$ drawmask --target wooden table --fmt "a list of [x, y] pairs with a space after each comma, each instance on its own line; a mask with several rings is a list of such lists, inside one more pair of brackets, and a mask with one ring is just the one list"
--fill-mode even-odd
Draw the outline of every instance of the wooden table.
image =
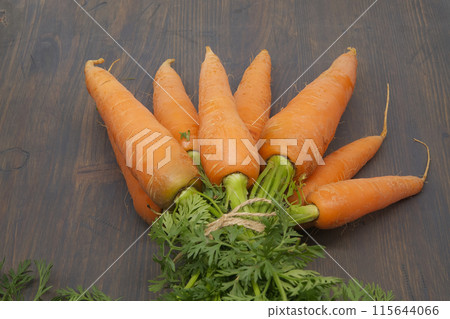
[[[427, 156], [422, 146], [412, 141], [414, 137], [427, 142], [431, 149], [432, 163], [428, 181], [422, 193], [362, 219], [356, 223], [331, 231], [313, 231], [312, 235], [349, 274], [365, 282], [375, 282], [394, 292], [398, 300], [434, 300], [449, 299], [449, 191], [450, 126], [449, 121], [449, 26], [450, 5], [449, 1], [378, 1], [345, 33], [346, 29], [372, 4], [372, 0], [358, 1], [195, 1], [120, 1], [80, 0], [80, 4], [151, 76], [166, 58], [176, 58], [175, 66], [195, 104], [198, 100], [198, 78], [205, 46], [209, 44], [222, 60], [234, 91], [251, 59], [262, 49], [268, 49], [273, 59], [272, 92], [274, 101], [304, 72], [293, 87], [277, 101], [272, 110], [273, 115], [350, 46], [357, 48], [359, 64], [357, 86], [329, 150], [335, 149], [362, 136], [380, 134], [387, 83], [392, 87], [387, 139], [376, 156], [357, 176], [362, 177], [396, 174], [422, 175]], [[25, 258], [44, 259], [54, 264], [51, 284], [57, 287], [90, 286], [140, 235], [144, 234], [109, 270], [96, 284], [107, 294], [127, 300], [145, 300], [155, 298], [147, 292], [147, 280], [157, 277], [159, 270], [152, 257], [157, 247], [145, 234], [147, 226], [135, 213], [100, 119], [84, 84], [83, 68], [85, 60], [104, 57], [108, 64], [120, 57], [113, 72], [146, 106], [152, 107], [152, 81], [139, 66], [128, 57], [119, 46], [72, 1], [0, 1], [0, 257], [6, 257], [5, 269], [15, 265]], [[326, 258], [310, 266], [324, 274], [349, 278], [332, 259]]]

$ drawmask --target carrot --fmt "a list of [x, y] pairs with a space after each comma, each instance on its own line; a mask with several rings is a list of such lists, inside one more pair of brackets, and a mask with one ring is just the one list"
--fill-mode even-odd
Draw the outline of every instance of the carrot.
[[[277, 201], [281, 200], [282, 194], [292, 179], [290, 170], [295, 167], [295, 180], [303, 175], [307, 178], [317, 166], [316, 160], [307, 160], [303, 155], [308, 154], [301, 149], [309, 144], [304, 143], [312, 139], [313, 145], [321, 157], [333, 138], [340, 119], [353, 92], [356, 79], [357, 62], [355, 49], [350, 48], [348, 52], [338, 57], [327, 70], [307, 86], [278, 113], [268, 120], [262, 131], [261, 138], [266, 140], [259, 153], [268, 164], [259, 177], [250, 197], [262, 197], [267, 198], [267, 193]], [[291, 142], [285, 145], [285, 151], [280, 146], [280, 142]], [[286, 158], [291, 162], [286, 164]]]
[[138, 181], [132, 174], [130, 168], [126, 166], [126, 162], [125, 159], [120, 152], [110, 133], [108, 131], [108, 135], [118, 164], [125, 179], [128, 190], [132, 199], [134, 208], [138, 214], [143, 220], [149, 224], [150, 224], [159, 216], [155, 213], [159, 213], [161, 210], [148, 196], [144, 190], [143, 190]]
[[[172, 136], [169, 131], [160, 124], [149, 110], [144, 106], [119, 82], [107, 71], [94, 65], [104, 63], [103, 59], [87, 61], [85, 65], [85, 76], [87, 89], [97, 104], [97, 108], [119, 151], [126, 159], [126, 163], [130, 168], [132, 173], [151, 200], [161, 208], [167, 208], [172, 202], [179, 191], [197, 180], [198, 171], [191, 161], [187, 153]], [[133, 144], [146, 147], [133, 149]], [[153, 157], [153, 161], [149, 160]]]
[[367, 214], [381, 209], [400, 200], [414, 195], [420, 192], [422, 189], [428, 173], [430, 161], [430, 155], [428, 146], [424, 143], [416, 139], [414, 140], [426, 146], [428, 159], [426, 167], [423, 177], [409, 176], [386, 176], [370, 178], [365, 178], [342, 181], [322, 186], [308, 195], [307, 201], [313, 205], [302, 206], [307, 210], [317, 209], [319, 214], [318, 218], [314, 224], [317, 228], [324, 229], [329, 229], [338, 227], [355, 220]]
[[154, 114], [156, 118], [163, 126], [167, 128], [183, 147], [188, 152], [193, 150], [193, 140], [197, 139], [198, 133], [199, 118], [196, 110], [185, 90], [181, 78], [171, 66], [175, 59], [168, 59], [161, 65], [156, 74], [153, 84], [154, 89], [153, 98], [153, 104]]
[[246, 70], [234, 95], [237, 109], [240, 117], [250, 132], [255, 142], [258, 141], [261, 132], [270, 115], [271, 91], [270, 85], [271, 77], [271, 59], [267, 50], [262, 50], [255, 58], [248, 68]]
[[[318, 166], [315, 170], [304, 182], [304, 186], [298, 189], [299, 193], [305, 198], [320, 186], [352, 178], [376, 153], [379, 149], [385, 138], [387, 133], [387, 115], [389, 103], [389, 83], [387, 86], [387, 97], [384, 118], [384, 124], [381, 134], [377, 136], [370, 136], [362, 138], [342, 147], [324, 158], [324, 165]], [[298, 200], [298, 194], [291, 196], [290, 201]]]
[[[304, 88], [284, 109], [272, 117], [266, 124], [260, 137], [267, 140], [276, 139], [297, 139], [297, 146], [288, 147], [287, 154], [280, 154], [279, 146], [266, 143], [261, 148], [260, 153], [265, 160], [275, 155], [283, 155], [288, 157], [292, 162], [296, 163], [302, 147], [306, 139], [312, 139], [322, 156], [333, 138], [340, 119], [352, 94], [355, 85], [357, 62], [355, 48], [351, 50], [337, 58], [330, 67], [311, 83]], [[315, 161], [307, 161], [296, 165], [296, 176], [303, 174], [310, 175], [317, 164]]]
[[[200, 120], [199, 133], [199, 139], [212, 139], [220, 145], [216, 146], [212, 144], [203, 146], [200, 151], [202, 165], [206, 174], [212, 183], [219, 185], [223, 183], [227, 192], [228, 200], [233, 208], [246, 200], [247, 196], [247, 191], [246, 187], [251, 185], [252, 181], [257, 178], [259, 171], [259, 164], [255, 157], [258, 153], [252, 142], [253, 138], [237, 112], [234, 98], [231, 92], [226, 72], [218, 57], [213, 52], [210, 47], [206, 47], [205, 59], [201, 67], [199, 86], [199, 116]], [[217, 155], [213, 160], [212, 155], [217, 153]]]

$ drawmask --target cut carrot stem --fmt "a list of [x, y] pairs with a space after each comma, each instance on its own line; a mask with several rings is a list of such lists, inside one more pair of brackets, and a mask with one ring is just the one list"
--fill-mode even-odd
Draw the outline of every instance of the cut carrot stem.
[[299, 205], [292, 205], [288, 207], [287, 212], [291, 218], [295, 221], [295, 226], [303, 224], [308, 223], [315, 220], [319, 217], [319, 211], [316, 205], [307, 205], [303, 206]]
[[367, 214], [381, 209], [402, 199], [415, 195], [421, 191], [428, 173], [430, 162], [429, 148], [426, 144], [418, 140], [414, 140], [426, 146], [427, 152], [427, 165], [423, 177], [411, 176], [387, 176], [347, 180], [321, 186], [315, 191], [308, 195], [307, 201], [317, 207], [320, 215], [314, 224], [317, 228], [326, 229], [336, 228], [353, 221]]
[[[270, 158], [264, 171], [258, 178], [249, 197], [252, 198], [267, 198], [275, 202], [281, 203], [283, 200], [284, 194], [292, 181], [295, 171], [293, 166], [285, 156], [275, 155]], [[274, 204], [262, 203], [258, 202], [252, 206], [255, 211], [262, 212], [267, 212], [271, 210]]]
[[320, 186], [340, 181], [349, 179], [356, 175], [360, 170], [377, 152], [381, 146], [387, 134], [387, 118], [389, 102], [389, 83], [387, 89], [386, 105], [384, 115], [384, 123], [382, 131], [379, 136], [370, 136], [359, 139], [340, 148], [324, 158], [324, 165], [318, 166], [312, 174], [303, 182], [299, 193], [303, 194], [303, 198], [298, 198], [297, 194], [292, 195], [288, 200], [293, 203], [302, 203], [309, 193], [315, 190]]
[[[228, 206], [229, 203], [232, 209], [233, 209], [239, 205], [247, 200], [247, 188], [248, 178], [244, 175], [240, 173], [234, 173], [227, 176], [223, 179], [223, 185], [225, 188], [227, 197], [226, 201]], [[242, 210], [247, 211], [249, 210], [246, 205]]]

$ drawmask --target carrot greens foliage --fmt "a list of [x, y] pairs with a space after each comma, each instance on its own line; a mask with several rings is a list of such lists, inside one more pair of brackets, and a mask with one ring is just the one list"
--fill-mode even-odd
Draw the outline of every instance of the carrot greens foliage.
[[[264, 231], [259, 233], [238, 225], [222, 227], [205, 236], [206, 226], [217, 219], [209, 211], [209, 203], [199, 195], [194, 194], [170, 213], [164, 214], [152, 227], [149, 235], [161, 246], [154, 260], [161, 266], [161, 275], [150, 282], [149, 290], [153, 292], [162, 292], [160, 298], [166, 300], [373, 300], [389, 300], [393, 298], [391, 292], [384, 292], [379, 286], [369, 285], [363, 290], [354, 282], [345, 283], [341, 278], [322, 276], [314, 271], [307, 269], [308, 264], [315, 259], [323, 256], [323, 248], [317, 245], [307, 245], [300, 234], [292, 228], [294, 220], [286, 214], [284, 205], [280, 204], [275, 208], [276, 216], [251, 218], [265, 225]], [[217, 201], [219, 207], [225, 207], [220, 202], [227, 197], [220, 194], [220, 188], [206, 189], [205, 192]]]
[[[51, 270], [53, 265], [42, 260], [33, 260], [37, 275], [33, 273], [31, 260], [25, 260], [19, 263], [15, 271], [13, 268], [6, 272], [2, 272], [5, 260], [4, 258], [0, 263], [0, 301], [19, 301], [28, 300], [39, 301], [43, 300], [43, 295], [51, 295], [55, 296], [50, 300], [57, 301], [69, 301], [73, 300], [88, 301], [104, 301], [112, 299], [94, 286], [90, 291], [86, 291], [79, 285], [76, 290], [71, 288], [59, 289], [54, 292], [51, 291], [53, 287], [48, 285], [50, 278]], [[29, 291], [37, 282], [37, 289], [33, 296], [29, 297], [31, 291]], [[49, 300], [49, 297], [44, 300]]]
[[[0, 262], [0, 301], [19, 301], [24, 300], [24, 292], [25, 288], [29, 287], [35, 279], [32, 274], [31, 267], [31, 260], [25, 260], [18, 265], [16, 270], [12, 269], [5, 273], [2, 273], [2, 269], [5, 261]], [[43, 261], [35, 260], [34, 263], [37, 269], [39, 279], [38, 288], [33, 299], [31, 300], [41, 300], [42, 295], [52, 288], [51, 286], [47, 286], [52, 266], [51, 264], [47, 264]]]

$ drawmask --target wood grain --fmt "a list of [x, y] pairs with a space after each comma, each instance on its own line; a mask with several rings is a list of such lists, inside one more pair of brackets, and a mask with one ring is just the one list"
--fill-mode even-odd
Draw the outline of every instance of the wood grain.
[[[349, 274], [366, 282], [376, 282], [386, 289], [392, 289], [399, 300], [442, 300], [450, 298], [448, 271], [450, 266], [449, 245], [449, 170], [450, 146], [448, 40], [450, 5], [447, 1], [379, 1], [302, 76], [298, 78], [372, 2], [343, 0], [337, 1], [117, 1], [79, 0], [81, 5], [152, 75], [166, 58], [176, 58], [175, 66], [195, 104], [198, 100], [198, 78], [205, 45], [210, 45], [220, 57], [229, 75], [231, 87], [235, 89], [249, 61], [263, 48], [268, 49], [272, 57], [273, 71], [273, 101], [282, 95], [273, 108], [272, 115], [280, 110], [305, 84], [310, 82], [350, 45], [357, 48], [359, 61], [357, 85], [330, 149], [334, 149], [360, 137], [379, 133], [382, 125], [386, 82], [390, 82], [391, 98], [387, 139], [376, 157], [360, 172], [359, 177], [393, 174], [422, 174], [426, 159], [423, 147], [412, 141], [413, 136], [427, 142], [431, 148], [432, 164], [428, 181], [422, 193], [345, 227], [331, 231], [312, 231], [313, 235]], [[15, 266], [25, 258], [45, 259], [55, 264], [51, 284], [57, 287], [82, 285], [87, 287], [130, 246], [148, 227], [135, 213], [103, 127], [84, 85], [83, 66], [87, 59], [104, 57], [108, 64], [120, 57], [112, 72], [151, 110], [152, 81], [73, 1], [50, 1], [0, 0], [0, 257], [6, 257], [5, 267]], [[157, 246], [145, 235], [95, 284], [110, 295], [128, 300], [147, 300], [156, 297], [147, 293], [147, 280], [156, 277], [160, 271], [151, 258]], [[326, 275], [348, 276], [329, 257], [314, 263], [313, 267]], [[296, 80], [295, 84], [285, 95], [281, 94]]]

